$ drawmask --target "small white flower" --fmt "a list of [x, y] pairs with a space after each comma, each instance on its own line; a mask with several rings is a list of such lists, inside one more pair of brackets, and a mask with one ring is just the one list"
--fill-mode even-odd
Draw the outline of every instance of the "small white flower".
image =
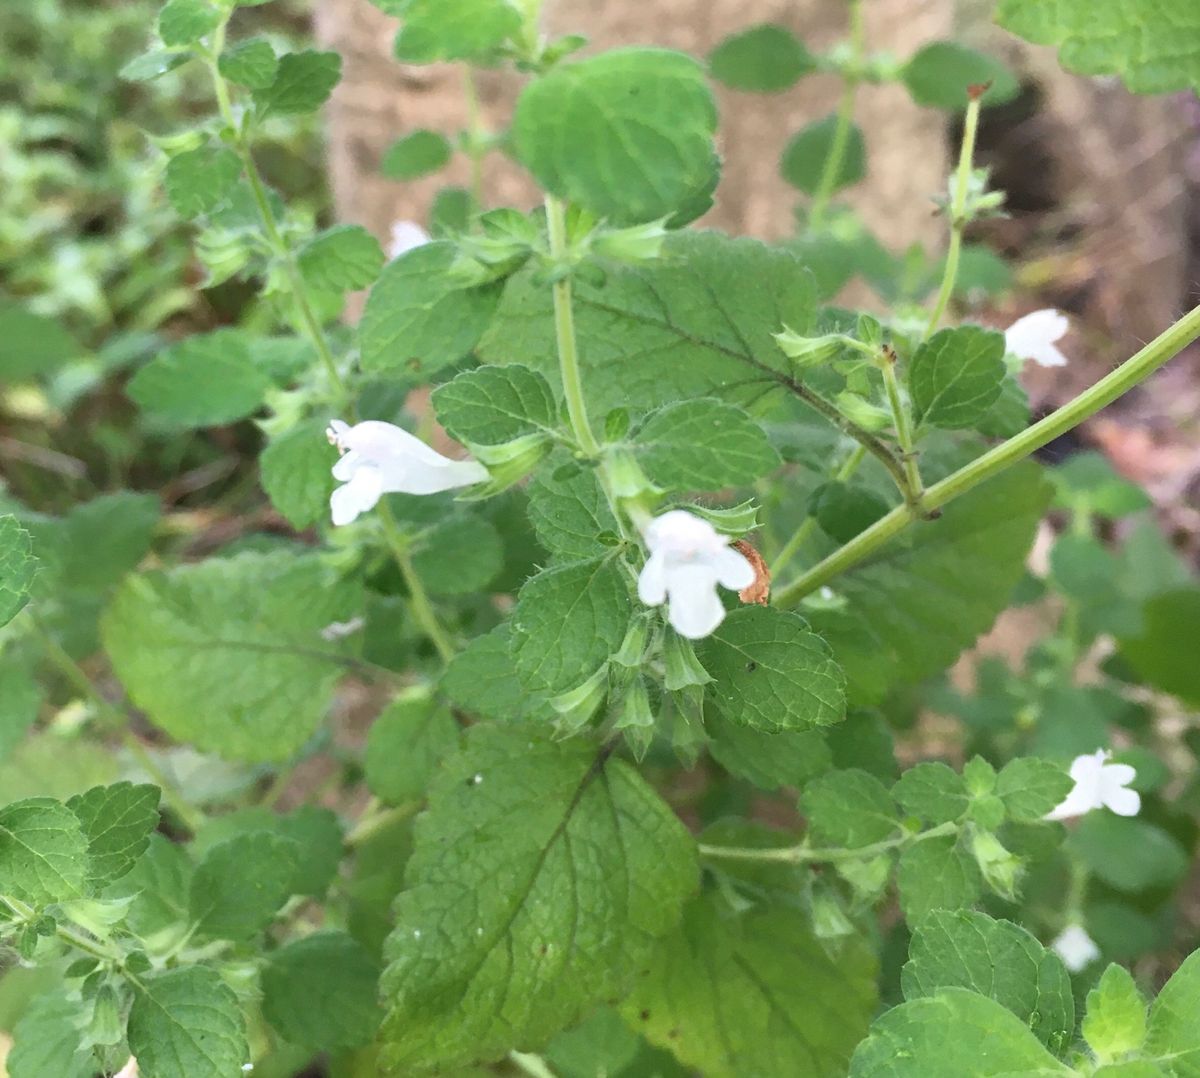
[[1052, 943], [1051, 948], [1062, 960], [1070, 972], [1078, 973], [1101, 956], [1100, 948], [1080, 924], [1071, 924], [1061, 932]]
[[728, 540], [706, 521], [683, 510], [672, 510], [653, 520], [645, 530], [644, 536], [650, 554], [638, 578], [638, 595], [648, 606], [668, 602], [668, 620], [680, 635], [690, 639], [700, 639], [712, 633], [724, 618], [725, 612], [717, 591], [718, 584], [732, 590], [740, 590], [755, 582], [755, 569], [746, 558], [728, 545]]
[[1032, 360], [1045, 368], [1067, 366], [1068, 359], [1056, 344], [1069, 330], [1069, 319], [1052, 308], [1031, 313], [1019, 319], [1009, 327], [1005, 334], [1007, 352], [1023, 360]]
[[432, 494], [481, 482], [488, 478], [488, 471], [477, 462], [469, 460], [457, 461], [443, 456], [400, 427], [380, 421], [363, 421], [352, 427], [339, 420], [333, 420], [326, 431], [327, 437], [343, 454], [331, 470], [334, 478], [344, 483], [330, 496], [333, 525], [349, 524], [360, 514], [373, 508], [384, 493]]
[[1083, 815], [1095, 809], [1106, 807], [1120, 816], [1136, 816], [1140, 808], [1140, 796], [1136, 791], [1127, 788], [1136, 776], [1135, 768], [1127, 764], [1108, 764], [1111, 753], [1101, 749], [1092, 754], [1082, 755], [1073, 760], [1069, 774], [1076, 784], [1064, 801], [1044, 817], [1049, 820], [1061, 820]]
[[425, 245], [431, 242], [431, 236], [423, 227], [413, 221], [405, 220], [396, 220], [391, 227], [391, 239], [389, 249], [389, 259], [395, 259], [412, 250]]

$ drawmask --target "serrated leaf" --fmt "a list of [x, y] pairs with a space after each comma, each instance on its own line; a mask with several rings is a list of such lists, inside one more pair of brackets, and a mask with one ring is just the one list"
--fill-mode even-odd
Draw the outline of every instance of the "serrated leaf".
[[862, 770], [851, 769], [828, 772], [809, 783], [804, 789], [800, 804], [807, 821], [813, 844], [819, 847], [842, 847], [856, 849], [892, 838], [899, 833], [899, 822], [892, 797], [878, 778]]
[[[692, 397], [717, 396], [740, 404], [759, 400], [770, 386], [786, 386], [790, 379], [787, 361], [771, 335], [785, 326], [803, 334], [815, 318], [814, 280], [795, 253], [747, 239], [733, 239], [714, 232], [682, 232], [667, 237], [661, 259], [634, 267], [609, 267], [604, 285], [577, 280], [574, 295], [584, 381], [591, 410], [601, 416], [616, 408], [646, 409]], [[519, 362], [543, 373], [556, 389], [559, 379], [551, 294], [532, 268], [510, 277], [496, 315], [479, 345], [480, 356], [492, 363]]]
[[383, 1015], [377, 1000], [379, 965], [355, 939], [341, 932], [324, 931], [291, 942], [270, 954], [262, 973], [263, 1013], [269, 1023], [286, 1040], [314, 1051], [347, 1051], [371, 1042]]
[[459, 727], [447, 708], [430, 697], [421, 695], [398, 698], [374, 721], [369, 734], [363, 760], [367, 785], [373, 794], [388, 804], [397, 805], [422, 797], [439, 764], [459, 747]]
[[414, 568], [428, 590], [435, 595], [468, 595], [486, 590], [503, 567], [504, 547], [498, 531], [490, 521], [480, 517], [461, 514], [436, 524], [425, 532], [414, 546], [412, 555]]
[[485, 446], [498, 446], [529, 434], [555, 432], [557, 428], [557, 403], [549, 384], [541, 374], [519, 365], [501, 367], [487, 366], [465, 372], [433, 391], [432, 400], [439, 421], [451, 436], [464, 443]]
[[762, 24], [732, 35], [721, 42], [708, 58], [712, 77], [733, 89], [763, 93], [779, 92], [790, 88], [802, 77], [815, 69], [815, 60], [799, 39], [787, 28], [772, 24]]
[[1073, 786], [1073, 781], [1063, 768], [1049, 761], [1030, 756], [1011, 760], [1000, 772], [997, 780], [996, 793], [1003, 801], [1010, 818], [1019, 821], [1033, 822], [1041, 819], [1066, 798]]
[[150, 836], [158, 825], [160, 790], [154, 786], [120, 782], [107, 786], [95, 787], [67, 801], [66, 806], [79, 820], [88, 848], [88, 884], [95, 889], [102, 888], [126, 874], [148, 847]]
[[713, 898], [701, 898], [688, 905], [682, 926], [661, 945], [621, 1009], [626, 1022], [652, 1042], [672, 1051], [687, 1067], [710, 1078], [743, 1078], [750, 1075], [791, 1075], [818, 1078], [841, 1078], [854, 1046], [861, 1040], [875, 1007], [875, 960], [859, 939], [849, 939], [834, 957], [812, 935], [806, 917], [797, 910], [781, 909], [722, 917]]
[[902, 908], [909, 923], [915, 923], [932, 911], [940, 909], [957, 909], [971, 905], [980, 897], [983, 879], [975, 859], [961, 847], [956, 836], [949, 834], [916, 841], [902, 852], [898, 865], [897, 878]]
[[1086, 1014], [1082, 1022], [1081, 1034], [1100, 1060], [1109, 1062], [1141, 1048], [1147, 1037], [1147, 1020], [1146, 1005], [1131, 974], [1120, 965], [1110, 964], [1105, 970], [1096, 986], [1088, 993]]
[[1191, 954], [1172, 975], [1151, 1006], [1144, 1052], [1148, 1057], [1161, 1059], [1169, 1074], [1178, 1078], [1193, 1078], [1200, 1070], [1200, 1027], [1194, 1019], [1200, 1006], [1200, 950]]
[[336, 581], [318, 558], [284, 551], [269, 554], [249, 553], [125, 579], [102, 620], [102, 636], [114, 668], [133, 700], [156, 725], [182, 740], [233, 759], [262, 761], [286, 759], [303, 744], [324, 718], [334, 688], [344, 670], [345, 656], [337, 644], [324, 641], [320, 631], [332, 623], [350, 621], [361, 609], [361, 593], [355, 583]]
[[414, 249], [389, 264], [371, 290], [358, 330], [363, 368], [372, 371], [404, 369], [415, 382], [462, 358], [474, 349], [492, 318], [502, 286], [498, 283], [466, 288], [451, 271], [458, 254], [455, 246], [447, 242], [433, 242]]
[[158, 30], [163, 43], [168, 46], [181, 46], [193, 44], [217, 27], [220, 20], [220, 13], [204, 0], [170, 0], [158, 15]]
[[670, 215], [706, 184], [712, 174], [716, 109], [699, 63], [682, 53], [658, 49], [630, 48], [609, 51], [585, 60], [560, 65], [528, 84], [518, 100], [512, 126], [517, 154], [543, 188], [614, 222], [628, 224], [646, 222]]
[[960, 1078], [968, 1074], [975, 1078], [999, 1078], [1068, 1076], [1077, 1073], [1055, 1059], [1020, 1019], [996, 1002], [961, 988], [946, 988], [931, 997], [910, 1001], [890, 1010], [875, 1022], [866, 1040], [856, 1049], [849, 1072], [850, 1078]]
[[303, 805], [290, 814], [276, 819], [275, 830], [281, 837], [294, 841], [299, 847], [299, 862], [291, 884], [292, 893], [317, 898], [322, 898], [336, 876], [344, 852], [342, 827], [336, 814], [330, 810], [313, 805]]
[[229, 81], [250, 89], [264, 89], [273, 83], [277, 75], [279, 61], [270, 42], [264, 38], [256, 37], [239, 42], [223, 51], [218, 60], [219, 73]]
[[315, 111], [325, 102], [341, 78], [342, 58], [337, 52], [304, 50], [286, 54], [279, 58], [277, 72], [269, 86], [254, 90], [254, 99], [260, 115], [292, 115]]
[[826, 644], [800, 616], [769, 607], [747, 606], [732, 612], [711, 636], [698, 644], [697, 655], [714, 680], [706, 689], [708, 696], [730, 721], [772, 733], [836, 723], [845, 717], [845, 678]]
[[187, 900], [193, 866], [185, 849], [156, 832], [150, 836], [147, 849], [128, 872], [108, 888], [103, 895], [108, 899], [133, 898], [124, 923], [128, 928], [144, 940], [150, 941], [161, 933], [176, 932], [179, 939], [186, 927], [188, 909]]
[[1017, 925], [976, 912], [935, 910], [918, 922], [909, 949], [909, 958], [903, 969], [901, 982], [906, 1001], [932, 996], [943, 989], [953, 987], [969, 989], [1004, 1006], [1024, 1022], [1055, 1055], [1062, 1055], [1074, 1038], [1075, 1009], [1070, 977], [1059, 956], [1043, 947], [1029, 932]]
[[86, 1020], [82, 1003], [57, 992], [48, 992], [35, 998], [21, 1016], [13, 1031], [13, 1044], [4, 1061], [8, 1078], [92, 1078], [96, 1070], [92, 1050], [82, 1047], [81, 1028]]
[[917, 763], [905, 771], [892, 789], [892, 795], [905, 813], [935, 825], [961, 818], [969, 806], [969, 799], [962, 777], [946, 764], [934, 761]]
[[120, 69], [119, 76], [122, 80], [134, 82], [151, 81], [181, 66], [193, 57], [192, 52], [161, 49], [153, 49], [133, 58]]
[[[833, 149], [837, 120], [833, 114], [809, 125], [795, 135], [785, 147], [780, 166], [781, 175], [791, 185], [809, 195], [815, 194], [821, 185], [827, 161]], [[857, 124], [852, 124], [840, 167], [834, 177], [832, 191], [837, 191], [862, 181], [866, 176], [866, 144], [861, 130]]]
[[85, 893], [89, 867], [86, 838], [77, 817], [60, 802], [48, 797], [35, 797], [14, 802], [0, 809], [0, 891], [39, 907], [53, 902], [82, 897]]
[[291, 893], [299, 861], [300, 847], [297, 842], [266, 831], [251, 831], [213, 846], [198, 864], [192, 877], [189, 892], [189, 915], [200, 938], [244, 940], [266, 927]]
[[451, 661], [442, 679], [441, 689], [452, 702], [469, 713], [501, 722], [516, 722], [535, 714], [550, 711], [545, 699], [526, 691], [517, 675], [511, 650], [509, 625], [504, 624], [475, 639]]
[[741, 409], [712, 398], [672, 403], [652, 413], [633, 437], [633, 448], [648, 478], [657, 485], [667, 490], [715, 490], [726, 486], [751, 484], [778, 466], [780, 458], [763, 430]]
[[217, 426], [244, 418], [261, 408], [271, 384], [266, 374], [254, 365], [247, 342], [238, 331], [219, 330], [212, 333], [190, 337], [168, 348], [139, 370], [127, 387], [127, 394], [139, 407], [166, 422], [184, 428]]
[[521, 11], [508, 0], [407, 0], [401, 11], [403, 24], [395, 43], [395, 53], [398, 59], [412, 63], [427, 63], [439, 60], [463, 60], [483, 56], [499, 46], [522, 26]]
[[379, 242], [364, 227], [357, 225], [341, 225], [324, 231], [307, 242], [298, 252], [298, 263], [302, 274], [309, 285], [319, 290], [334, 292], [365, 288], [376, 280], [385, 263], [385, 257]]
[[560, 455], [549, 462], [529, 484], [529, 517], [539, 541], [556, 559], [565, 561], [589, 558], [603, 553], [606, 549], [599, 537], [605, 534], [619, 535], [619, 526], [593, 469], [560, 465], [564, 457]]
[[0, 516], [0, 626], [7, 624], [28, 602], [30, 591], [37, 569], [37, 562], [33, 555], [31, 538], [13, 516]]
[[531, 690], [555, 695], [585, 682], [621, 646], [633, 611], [628, 579], [618, 559], [609, 555], [543, 570], [522, 587], [511, 622], [511, 647], [518, 677]]
[[903, 66], [902, 79], [917, 104], [948, 110], [966, 109], [969, 99], [968, 88], [990, 84], [982, 99], [984, 106], [1002, 104], [1015, 98], [1021, 90], [1018, 81], [999, 60], [952, 41], [935, 41], [924, 46]]
[[1005, 346], [1003, 334], [976, 326], [962, 326], [940, 331], [919, 347], [909, 366], [908, 384], [918, 422], [947, 429], [967, 429], [983, 419], [999, 397], [1006, 372], [1004, 361]]
[[390, 179], [403, 181], [415, 179], [439, 170], [449, 163], [453, 151], [450, 143], [442, 133], [428, 130], [417, 130], [393, 142], [384, 155], [380, 167], [381, 173]]
[[147, 1078], [228, 1078], [239, 1073], [249, 1055], [243, 1015], [236, 996], [214, 969], [189, 965], [142, 979], [138, 984], [128, 1023], [128, 1046], [139, 1062], [139, 1074]]
[[[654, 941], [673, 927], [683, 902], [698, 882], [694, 844], [672, 812], [629, 766], [579, 739], [558, 743], [495, 727], [474, 727], [468, 734], [466, 750], [445, 765], [431, 791], [428, 810], [417, 822], [415, 849], [406, 874], [409, 887], [398, 898], [381, 991], [391, 1008], [380, 1038], [384, 1068], [450, 1067], [499, 1057], [516, 1046], [537, 1043], [579, 1018], [591, 1004], [625, 993]], [[473, 856], [460, 856], [465, 842]]]
[[219, 205], [233, 188], [241, 174], [242, 163], [236, 152], [227, 147], [204, 145], [175, 155], [168, 162], [164, 176], [164, 186], [169, 199], [176, 211], [183, 217], [192, 218], [211, 211]]
[[326, 515], [329, 510], [329, 499], [335, 485], [331, 472], [333, 456], [324, 433], [325, 424], [318, 419], [300, 423], [270, 441], [259, 458], [260, 481], [273, 506], [298, 530], [308, 528]]
[[708, 748], [712, 756], [727, 770], [748, 780], [762, 789], [773, 790], [783, 786], [798, 787], [832, 767], [832, 754], [821, 731], [815, 730], [800, 730], [781, 732], [765, 732], [729, 721], [719, 710], [705, 715], [705, 728], [710, 740]]

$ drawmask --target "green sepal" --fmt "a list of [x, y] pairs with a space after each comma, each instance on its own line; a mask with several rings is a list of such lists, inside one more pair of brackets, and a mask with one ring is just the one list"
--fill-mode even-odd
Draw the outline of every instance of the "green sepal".
[[712, 678], [696, 656], [691, 642], [682, 637], [671, 628], [667, 628], [664, 633], [663, 642], [663, 655], [665, 666], [664, 686], [671, 691], [678, 691], [693, 687], [701, 687], [712, 682]]

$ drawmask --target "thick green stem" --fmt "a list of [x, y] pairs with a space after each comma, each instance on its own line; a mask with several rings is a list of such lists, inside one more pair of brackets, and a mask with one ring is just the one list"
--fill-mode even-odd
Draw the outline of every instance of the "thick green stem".
[[967, 199], [969, 194], [979, 122], [982, 104], [980, 94], [972, 93], [966, 114], [951, 210], [951, 233], [941, 286], [925, 332], [925, 337], [930, 336], [938, 327], [948, 307], [957, 283], [966, 221]]
[[861, 68], [865, 53], [865, 24], [861, 0], [850, 0], [850, 43], [851, 49], [850, 70], [845, 73], [843, 88], [837, 112], [833, 136], [809, 213], [809, 229], [816, 232], [822, 225], [843, 168], [852, 133], [857, 92], [861, 81]]
[[385, 499], [379, 503], [379, 514], [385, 538], [393, 554], [409, 594], [410, 606], [417, 623], [434, 646], [443, 662], [448, 664], [457, 652], [440, 623], [419, 575], [416, 571], [409, 553], [406, 540]]
[[901, 458], [907, 482], [903, 492], [907, 503], [913, 506], [919, 506], [923, 490], [923, 483], [919, 469], [912, 423], [907, 402], [903, 398], [897, 374], [895, 353], [889, 349], [882, 362], [882, 373], [898, 442], [902, 454]]
[[925, 491], [919, 511], [908, 504], [900, 506], [792, 583], [775, 594], [775, 602], [782, 606], [792, 605], [846, 571], [865, 560], [912, 523], [988, 480], [1082, 423], [1133, 388], [1200, 337], [1200, 307], [1197, 307], [1114, 371], [1072, 401], [1019, 434], [1002, 443]]
[[[788, 542], [780, 551], [771, 565], [769, 570], [772, 578], [776, 578], [803, 547], [816, 528], [818, 519], [810, 514], [801, 524]], [[855, 473], [865, 458], [867, 450], [858, 444], [832, 477], [835, 482], [845, 482]]]
[[957, 822], [946, 822], [929, 830], [916, 833], [908, 833], [859, 848], [815, 848], [802, 844], [791, 847], [762, 848], [713, 846], [701, 844], [698, 848], [701, 855], [715, 859], [728, 859], [793, 863], [829, 863], [841, 861], [866, 859], [902, 846], [953, 833], [959, 828]]

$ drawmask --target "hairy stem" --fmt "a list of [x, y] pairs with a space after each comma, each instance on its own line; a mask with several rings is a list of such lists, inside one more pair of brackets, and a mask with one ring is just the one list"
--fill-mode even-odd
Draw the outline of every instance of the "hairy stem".
[[923, 490], [923, 483], [919, 469], [912, 423], [907, 402], [903, 398], [896, 370], [896, 357], [894, 352], [888, 349], [883, 359], [882, 372], [907, 482], [904, 492], [906, 500], [911, 506], [919, 506]]
[[[55, 934], [60, 940], [81, 951], [105, 962], [121, 965], [125, 957], [123, 953], [108, 947], [102, 943], [84, 936], [58, 921], [55, 928]], [[37, 910], [14, 897], [0, 894], [0, 903], [7, 907], [21, 921], [32, 924], [37, 918]]]
[[855, 848], [814, 848], [802, 843], [796, 846], [769, 848], [711, 846], [702, 844], [698, 847], [701, 855], [715, 859], [726, 859], [793, 863], [829, 863], [841, 861], [866, 859], [899, 847], [912, 844], [932, 838], [954, 833], [958, 828], [957, 822], [947, 822], [925, 831], [914, 833], [907, 833], [866, 846]]
[[422, 582], [412, 562], [405, 539], [386, 500], [381, 500], [378, 508], [385, 538], [392, 552], [409, 593], [410, 605], [414, 617], [424, 633], [434, 646], [443, 662], [448, 664], [455, 654], [455, 649], [438, 618]]

